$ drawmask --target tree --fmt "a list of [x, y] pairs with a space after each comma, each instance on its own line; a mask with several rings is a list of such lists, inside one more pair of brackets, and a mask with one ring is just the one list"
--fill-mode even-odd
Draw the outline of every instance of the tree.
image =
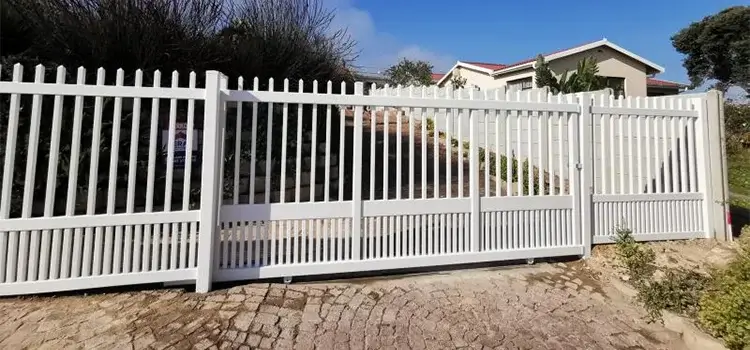
[[453, 88], [462, 88], [466, 87], [467, 79], [463, 77], [457, 72], [452, 75], [452, 76], [450, 80], [450, 83]]
[[[44, 64], [48, 83], [53, 81], [57, 64], [67, 67], [66, 83], [76, 82], [76, 67], [86, 67], [86, 82], [92, 84], [100, 66], [106, 70], [105, 84], [114, 84], [117, 69], [122, 68], [125, 74], [124, 85], [133, 86], [137, 69], [143, 69], [143, 86], [153, 85], [154, 70], [161, 70], [162, 86], [171, 84], [171, 71], [179, 71], [179, 86], [186, 86], [190, 71], [196, 71], [198, 87], [202, 87], [206, 70], [219, 70], [229, 77], [229, 88], [236, 88], [240, 77], [244, 77], [245, 89], [251, 86], [253, 77], [260, 77], [260, 89], [268, 89], [268, 78], [276, 78], [275, 90], [283, 89], [282, 78], [289, 78], [292, 91], [296, 91], [298, 79], [305, 79], [305, 91], [311, 91], [313, 79], [320, 82], [320, 92], [326, 92], [327, 80], [352, 82], [353, 78], [346, 66], [354, 60], [354, 43], [345, 32], [330, 28], [334, 14], [318, 0], [0, 0], [0, 66], [4, 80], [9, 78], [15, 62], [24, 64], [24, 82], [33, 79], [35, 65]], [[122, 113], [119, 155], [110, 150], [113, 123], [105, 116], [102, 126], [99, 164], [108, 164], [113, 157], [117, 159], [119, 170], [129, 167], [130, 135], [139, 130], [136, 186], [145, 187], [149, 149], [149, 117], [152, 106], [151, 99], [142, 99], [141, 123], [132, 128], [133, 112]], [[90, 159], [93, 134], [94, 100], [86, 97], [83, 101], [78, 184], [81, 191], [86, 191], [87, 163]], [[49, 153], [52, 117], [46, 108], [42, 113], [35, 187], [35, 201], [43, 200]], [[66, 99], [63, 105], [58, 175], [67, 179], [72, 134], [73, 105]], [[21, 207], [17, 202], [24, 179], [26, 150], [20, 141], [15, 150], [17, 162], [14, 172], [11, 215], [18, 215]], [[30, 126], [31, 96], [25, 94], [20, 100], [20, 108], [18, 140], [28, 140]], [[0, 158], [4, 159], [8, 122], [9, 95], [0, 95]], [[265, 149], [266, 134], [272, 133], [272, 140], [280, 140], [282, 123], [273, 123], [273, 130], [266, 130], [266, 122], [258, 122], [258, 149]], [[162, 202], [165, 167], [156, 168], [156, 202]], [[253, 120], [251, 104], [245, 104], [241, 128], [249, 128]], [[108, 180], [107, 166], [100, 166], [98, 191], [105, 191]], [[228, 113], [227, 138], [237, 133], [234, 113]], [[114, 99], [104, 98], [102, 115], [113, 116]], [[290, 108], [288, 130], [296, 133], [296, 108]], [[186, 115], [187, 101], [177, 101], [178, 119]], [[266, 119], [268, 106], [260, 103], [256, 117]], [[307, 133], [312, 127], [311, 118], [304, 118], [302, 132]], [[67, 192], [65, 181], [58, 181], [58, 194]], [[165, 115], [170, 104], [162, 101], [158, 112]], [[44, 107], [53, 105], [54, 96], [44, 96]], [[126, 172], [119, 172], [117, 182], [127, 182]], [[280, 147], [273, 147], [272, 159], [279, 159]], [[164, 152], [156, 152], [157, 164], [166, 158]], [[241, 150], [250, 149], [250, 141], [244, 138]], [[332, 149], [338, 149], [336, 136], [332, 136]], [[230, 147], [225, 156], [234, 158], [234, 149]], [[303, 114], [310, 115], [312, 107], [304, 106]], [[324, 114], [317, 118], [319, 124], [325, 123]], [[342, 86], [333, 83], [334, 94]], [[262, 160], [266, 152], [258, 152], [257, 157]], [[203, 125], [198, 114], [195, 125]], [[196, 107], [197, 115], [202, 107], [199, 102]], [[242, 160], [250, 159], [244, 153]]]
[[557, 80], [554, 75], [551, 71], [548, 64], [544, 59], [543, 55], [539, 54], [537, 58], [535, 69], [535, 76], [536, 84], [538, 88], [546, 87], [550, 87], [551, 90], [555, 91], [559, 90], [559, 85]]
[[687, 71], [693, 88], [701, 85], [707, 81], [716, 81], [715, 87], [724, 91], [734, 84], [750, 92], [750, 6], [734, 6], [726, 9], [716, 14], [708, 16], [699, 21], [692, 23], [681, 30], [671, 38], [674, 48], [685, 56], [683, 64]]
[[391, 84], [402, 85], [408, 85], [425, 86], [432, 85], [432, 79], [431, 75], [433, 67], [430, 63], [425, 61], [402, 59], [399, 63], [388, 68], [385, 73]]

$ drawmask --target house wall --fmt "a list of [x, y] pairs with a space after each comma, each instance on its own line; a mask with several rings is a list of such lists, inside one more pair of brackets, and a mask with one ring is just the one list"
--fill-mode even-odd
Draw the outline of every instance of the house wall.
[[[566, 71], [572, 72], [576, 70], [578, 62], [584, 58], [592, 56], [598, 61], [599, 74], [603, 76], [625, 78], [625, 95], [630, 96], [640, 96], [644, 97], [648, 95], [647, 82], [647, 67], [642, 63], [635, 60], [608, 47], [599, 47], [587, 51], [550, 61], [549, 65], [551, 70], [558, 78]], [[458, 73], [467, 80], [467, 86], [476, 85], [482, 90], [498, 88], [507, 86], [508, 82], [521, 78], [534, 77], [535, 73], [532, 67], [493, 77], [489, 74], [461, 67], [457, 67], [447, 75], [449, 75], [441, 86], [446, 86], [450, 80], [450, 75]]]
[[479, 87], [483, 90], [492, 88], [496, 88], [500, 86], [498, 82], [492, 77], [486, 73], [477, 71], [463, 67], [457, 67], [452, 71], [451, 71], [446, 79], [441, 86], [442, 87], [448, 85], [453, 74], [457, 73], [462, 77], [466, 79], [466, 86], [469, 87], [475, 85]]
[[645, 65], [608, 47], [600, 47], [573, 55], [554, 60], [549, 62], [550, 70], [558, 77], [567, 70], [573, 72], [577, 67], [577, 63], [584, 58], [592, 56], [598, 61], [599, 75], [605, 76], [625, 78], [625, 94], [628, 96], [647, 96], [647, 88], [646, 81], [647, 77]]
[[507, 86], [508, 82], [519, 79], [525, 78], [532, 77], [533, 86], [536, 87], [535, 78], [535, 73], [534, 69], [530, 68], [528, 69], [520, 70], [509, 74], [495, 77], [495, 81], [497, 82], [498, 86]]

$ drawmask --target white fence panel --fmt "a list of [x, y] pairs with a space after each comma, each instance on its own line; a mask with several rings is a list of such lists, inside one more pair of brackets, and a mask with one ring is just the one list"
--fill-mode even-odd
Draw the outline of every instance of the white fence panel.
[[[0, 156], [4, 158], [0, 207], [0, 294], [35, 293], [139, 283], [195, 279], [199, 209], [192, 205], [190, 198], [199, 188], [192, 180], [191, 172], [200, 162], [183, 161], [176, 166], [175, 127], [178, 119], [187, 126], [186, 150], [192, 150], [196, 103], [201, 103], [205, 91], [196, 87], [196, 73], [181, 77], [176, 71], [171, 76], [171, 87], [162, 89], [160, 72], [125, 72], [121, 70], [108, 76], [103, 68], [92, 74], [80, 67], [73, 76], [63, 66], [54, 70], [39, 66], [35, 67], [33, 81], [25, 78], [22, 65], [15, 65], [12, 81], [0, 81], [0, 99], [10, 102], [10, 109], [0, 110], [0, 139], [3, 145]], [[48, 70], [57, 73], [53, 83], [45, 82]], [[170, 135], [166, 140], [159, 137], [161, 128], [168, 129]], [[170, 102], [166, 109], [158, 103], [162, 100]], [[150, 81], [154, 87], [143, 87], [144, 80]]]
[[700, 141], [696, 138], [701, 134], [700, 112], [695, 98], [660, 97], [656, 98], [598, 99], [592, 107], [594, 133], [594, 213], [595, 243], [609, 242], [618, 228], [631, 229], [638, 239], [651, 240], [705, 237], [707, 229], [703, 213], [707, 188], [699, 185], [698, 177], [705, 171], [702, 160], [698, 157]]

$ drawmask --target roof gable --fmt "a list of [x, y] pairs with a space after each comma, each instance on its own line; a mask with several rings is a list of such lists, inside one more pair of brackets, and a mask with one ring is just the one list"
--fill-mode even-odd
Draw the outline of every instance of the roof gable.
[[[543, 56], [546, 61], [550, 61], [580, 53], [596, 48], [604, 46], [608, 47], [611, 49], [642, 63], [652, 70], [655, 73], [664, 73], [664, 68], [615, 44], [610, 42], [606, 38], [601, 40], [592, 42], [563, 50], [559, 50], [552, 53], [546, 54]], [[493, 72], [492, 75], [498, 75], [515, 71], [521, 69], [532, 68], [537, 58], [530, 58], [509, 65]]]
[[455, 65], [442, 76], [436, 83], [438, 85], [444, 82], [452, 73], [457, 67], [462, 67], [490, 75], [495, 71], [502, 68], [506, 66], [505, 65], [497, 63], [473, 62], [457, 61]]
[[[609, 47], [609, 48], [633, 59], [647, 66], [647, 73], [664, 73], [664, 68], [613, 43], [604, 38], [604, 39], [587, 43], [570, 48], [556, 51], [543, 56], [546, 61], [550, 61], [580, 53], [603, 46]], [[463, 67], [494, 76], [513, 72], [521, 69], [533, 68], [537, 58], [533, 57], [510, 64], [461, 61], [457, 61], [455, 65], [440, 78], [437, 80], [437, 84], [443, 83], [452, 72], [458, 67]]]

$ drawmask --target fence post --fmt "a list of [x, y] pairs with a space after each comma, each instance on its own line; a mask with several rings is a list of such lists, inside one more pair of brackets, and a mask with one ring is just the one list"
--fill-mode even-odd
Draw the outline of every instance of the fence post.
[[[351, 258], [354, 260], [361, 260], [362, 214], [362, 171], [363, 133], [363, 105], [355, 105], [354, 110], [353, 154], [352, 191], [352, 254]], [[357, 96], [363, 96], [363, 82], [356, 82], [354, 86], [354, 94]]]
[[221, 118], [225, 117], [221, 112], [221, 90], [220, 85], [221, 73], [214, 71], [207, 71], [206, 73], [203, 139], [201, 181], [200, 215], [197, 270], [196, 279], [196, 292], [203, 293], [210, 291], [212, 282], [212, 275], [214, 268], [214, 251], [217, 232], [219, 204], [221, 193], [218, 185], [221, 177], [219, 170], [221, 166], [222, 157], [220, 153], [221, 147], [221, 140], [219, 136], [221, 132]]
[[[469, 129], [470, 136], [469, 145], [470, 189], [469, 187], [470, 209], [470, 228], [471, 236], [470, 240], [472, 252], [479, 252], [481, 235], [480, 231], [481, 225], [480, 193], [479, 188], [480, 173], [479, 156], [479, 127], [478, 123], [479, 119], [484, 117], [477, 111], [473, 109], [470, 113], [470, 125]], [[474, 100], [474, 91], [472, 88], [470, 98]]]
[[593, 175], [595, 168], [594, 160], [593, 129], [593, 123], [591, 111], [591, 106], [592, 94], [582, 93], [580, 102], [581, 110], [578, 125], [580, 129], [578, 164], [579, 181], [578, 192], [580, 202], [579, 209], [580, 207], [579, 217], [581, 221], [580, 225], [583, 249], [583, 258], [588, 258], [591, 254], [593, 237], [592, 222], [592, 189], [594, 181]]
[[703, 144], [699, 149], [703, 156], [702, 168], [703, 176], [699, 176], [699, 182], [705, 195], [705, 203], [707, 211], [704, 215], [704, 219], [707, 238], [713, 238], [721, 240], [731, 240], [732, 234], [728, 229], [726, 220], [728, 212], [727, 203], [727, 188], [726, 167], [724, 143], [724, 126], [722, 102], [724, 97], [716, 90], [708, 91], [700, 100], [699, 113], [699, 121], [702, 132], [700, 140]]

